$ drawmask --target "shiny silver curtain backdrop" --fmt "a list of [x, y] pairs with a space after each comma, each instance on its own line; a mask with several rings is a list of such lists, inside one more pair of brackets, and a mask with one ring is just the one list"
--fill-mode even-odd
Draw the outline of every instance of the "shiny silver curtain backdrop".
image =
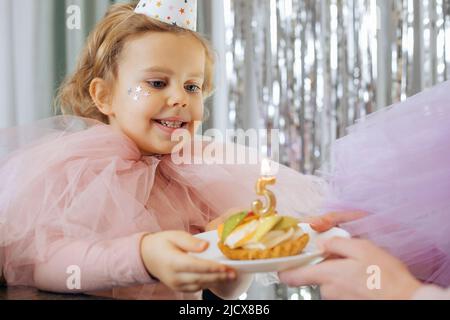
[[399, 101], [437, 83], [447, 80], [450, 74], [450, 0], [224, 0], [226, 53], [225, 57], [228, 97], [228, 126], [236, 128], [263, 128], [280, 130], [280, 162], [306, 173], [314, 173], [326, 159], [331, 142], [345, 134], [346, 128], [356, 120], [378, 109]]

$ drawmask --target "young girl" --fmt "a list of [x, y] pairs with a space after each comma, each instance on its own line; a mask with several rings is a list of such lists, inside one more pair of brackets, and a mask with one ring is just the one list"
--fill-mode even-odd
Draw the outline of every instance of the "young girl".
[[[166, 22], [136, 12], [133, 5], [119, 4], [113, 6], [91, 34], [75, 71], [65, 82], [60, 90], [58, 100], [66, 116], [47, 119], [25, 127], [0, 131], [0, 141], [7, 154], [0, 159], [0, 255], [4, 278], [8, 285], [25, 285], [56, 292], [83, 292], [122, 298], [145, 299], [169, 299], [198, 298], [200, 289], [209, 288], [225, 298], [235, 298], [249, 286], [249, 279], [220, 264], [195, 258], [190, 253], [203, 251], [207, 244], [192, 236], [204, 231], [208, 223], [232, 207], [248, 207], [255, 198], [254, 185], [259, 175], [260, 165], [177, 165], [172, 160], [171, 153], [176, 143], [171, 140], [172, 131], [180, 127], [194, 134], [203, 116], [203, 100], [213, 92], [213, 55], [207, 42], [189, 28]], [[281, 166], [275, 191], [279, 201], [279, 211], [288, 213], [314, 212], [320, 204], [320, 181]], [[142, 9], [150, 2], [142, 1], [138, 8]], [[184, 19], [186, 26], [193, 23]]]

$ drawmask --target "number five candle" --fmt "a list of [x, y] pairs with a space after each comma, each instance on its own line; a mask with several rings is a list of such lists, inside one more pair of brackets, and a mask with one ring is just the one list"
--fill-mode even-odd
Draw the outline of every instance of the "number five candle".
[[266, 205], [264, 208], [261, 200], [255, 200], [252, 204], [252, 209], [254, 213], [263, 216], [269, 215], [276, 214], [276, 198], [273, 192], [265, 188], [269, 185], [273, 185], [277, 182], [275, 176], [271, 175], [270, 161], [267, 159], [263, 159], [261, 166], [261, 175], [258, 179], [256, 186], [256, 191], [257, 195], [264, 196], [266, 200]]

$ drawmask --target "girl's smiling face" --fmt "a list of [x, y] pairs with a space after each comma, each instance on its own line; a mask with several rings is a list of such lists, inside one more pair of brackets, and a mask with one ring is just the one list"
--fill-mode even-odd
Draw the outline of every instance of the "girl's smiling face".
[[121, 54], [118, 64], [116, 81], [113, 85], [112, 98], [106, 108], [102, 108], [102, 112], [108, 115], [110, 125], [120, 130], [133, 140], [144, 154], [169, 154], [178, 141], [171, 141], [171, 134], [179, 127], [189, 130], [192, 136], [196, 130], [203, 117], [203, 99], [202, 88], [204, 84], [206, 52], [202, 44], [190, 35], [180, 35], [164, 32], [152, 32], [127, 41]]

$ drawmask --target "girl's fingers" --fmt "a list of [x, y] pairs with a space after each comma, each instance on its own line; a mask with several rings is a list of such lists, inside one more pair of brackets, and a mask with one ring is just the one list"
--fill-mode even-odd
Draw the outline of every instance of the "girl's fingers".
[[203, 273], [224, 273], [233, 269], [224, 265], [212, 261], [200, 259], [189, 255], [183, 254], [180, 258], [174, 261], [174, 270], [177, 272]]
[[179, 280], [182, 284], [182, 286], [193, 284], [195, 284], [203, 288], [205, 288], [219, 282], [232, 281], [237, 277], [234, 273], [181, 273], [177, 275]]
[[206, 241], [197, 238], [188, 233], [184, 232], [176, 232], [170, 239], [171, 242], [178, 248], [183, 251], [188, 252], [202, 252], [208, 247], [209, 243]]
[[179, 286], [181, 287], [177, 290], [183, 292], [192, 293], [197, 292], [202, 290], [204, 289], [200, 286], [196, 284], [186, 284], [188, 285]]

